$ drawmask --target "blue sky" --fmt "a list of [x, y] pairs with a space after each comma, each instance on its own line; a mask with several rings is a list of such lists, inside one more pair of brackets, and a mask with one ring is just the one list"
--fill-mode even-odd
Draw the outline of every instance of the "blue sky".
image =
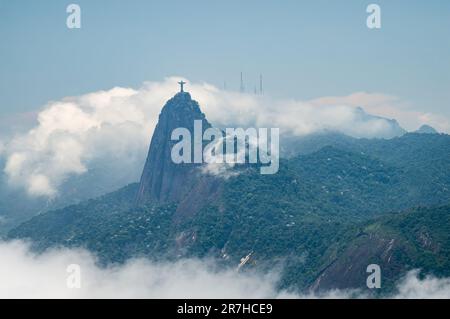
[[[266, 1], [240, 0], [214, 1], [210, 0], [178, 1], [99, 0], [47, 1], [0, 0], [0, 114], [33, 111], [43, 106], [47, 101], [118, 86], [137, 87], [145, 80], [159, 81], [167, 76], [180, 75], [195, 81], [204, 81], [222, 87], [225, 80], [229, 89], [239, 89], [239, 73], [243, 71], [247, 88], [252, 90], [261, 72], [264, 76], [266, 92], [274, 97], [309, 99], [325, 96], [345, 95], [359, 91], [374, 92], [395, 95], [422, 111], [430, 111], [450, 116], [450, 0], [415, 1], [398, 0], [378, 1], [349, 0], [345, 1]], [[82, 29], [69, 31], [66, 26], [66, 6], [71, 3], [80, 4], [82, 12]], [[380, 4], [382, 11], [382, 30], [369, 30], [366, 26], [366, 6], [371, 3]]]

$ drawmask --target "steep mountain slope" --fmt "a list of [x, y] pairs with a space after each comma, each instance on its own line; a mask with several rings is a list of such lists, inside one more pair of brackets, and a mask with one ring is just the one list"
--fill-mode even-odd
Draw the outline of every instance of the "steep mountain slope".
[[190, 163], [175, 164], [171, 158], [171, 151], [173, 147], [178, 141], [171, 141], [172, 133], [176, 128], [186, 128], [194, 137], [194, 121], [198, 120], [202, 121], [203, 132], [211, 126], [200, 109], [198, 103], [192, 100], [190, 94], [186, 92], [179, 92], [171, 99], [166, 104], [161, 111], [158, 122], [153, 135], [144, 169], [141, 178], [137, 201], [140, 204], [150, 201], [166, 202], [167, 201], [181, 201], [198, 181], [197, 170], [200, 164]]
[[420, 208], [398, 214], [390, 215], [365, 223], [347, 232], [341, 239], [336, 241], [327, 251], [325, 259], [324, 270], [312, 285], [313, 289], [342, 288], [340, 289], [360, 287], [367, 277], [366, 269], [369, 264], [379, 264], [382, 270], [383, 285], [387, 290], [393, 288], [395, 282], [409, 270], [420, 269], [423, 275], [430, 274], [440, 277], [450, 277], [450, 206], [433, 208]]
[[[201, 139], [205, 130], [212, 126], [206, 119], [197, 102], [191, 99], [190, 93], [184, 92], [179, 92], [165, 104], [160, 114], [158, 123], [155, 129], [142, 175], [136, 199], [136, 204], [141, 205], [151, 203], [179, 203], [180, 208], [177, 212], [178, 219], [188, 218], [197, 212], [210, 199], [217, 197], [220, 192], [221, 182], [212, 176], [202, 174], [200, 169], [204, 163], [194, 163], [194, 148], [191, 149], [192, 163], [175, 163], [171, 157], [172, 148], [178, 141], [172, 139], [172, 133], [176, 129], [187, 129], [190, 134], [192, 145], [194, 145], [194, 140], [199, 133]], [[201, 131], [195, 133], [194, 129], [196, 120], [201, 122]], [[203, 140], [198, 143], [203, 146]]]

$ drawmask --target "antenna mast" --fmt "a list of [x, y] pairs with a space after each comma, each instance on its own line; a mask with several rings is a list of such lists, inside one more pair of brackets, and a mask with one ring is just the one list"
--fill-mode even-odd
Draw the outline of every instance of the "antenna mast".
[[260, 95], [263, 95], [263, 77], [261, 73], [260, 76]]
[[245, 90], [243, 78], [243, 74], [241, 71], [240, 76], [240, 92], [243, 93], [245, 92]]

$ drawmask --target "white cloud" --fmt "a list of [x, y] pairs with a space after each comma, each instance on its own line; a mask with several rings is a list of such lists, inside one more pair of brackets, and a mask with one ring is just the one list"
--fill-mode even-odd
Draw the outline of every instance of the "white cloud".
[[387, 120], [370, 117], [361, 117], [359, 110], [350, 105], [340, 104], [319, 105], [313, 103], [294, 100], [274, 100], [269, 97], [265, 97], [228, 92], [222, 92], [218, 90], [212, 90], [204, 94], [198, 95], [198, 99], [210, 120], [214, 123], [218, 123], [224, 126], [235, 125], [240, 126], [275, 127], [280, 128], [280, 132], [296, 135], [305, 135], [325, 130], [335, 130], [356, 137], [382, 137], [391, 136], [391, 125]]
[[[96, 92], [76, 97], [71, 97], [47, 104], [37, 116], [37, 124], [25, 133], [21, 133], [3, 142], [3, 154], [7, 159], [5, 170], [11, 184], [24, 189], [31, 195], [40, 196], [56, 196], [60, 187], [68, 177], [86, 173], [94, 161], [113, 163], [122, 171], [129, 171], [131, 165], [138, 166], [144, 162], [150, 139], [161, 109], [164, 104], [178, 89], [179, 77], [172, 77], [160, 82], [147, 82], [140, 89], [120, 88]], [[443, 131], [447, 124], [444, 119], [434, 115], [410, 112], [405, 111], [400, 102], [392, 97], [376, 94], [358, 93], [345, 97], [330, 97], [307, 102], [292, 100], [276, 100], [269, 97], [223, 91], [207, 83], [188, 83], [187, 89], [199, 103], [210, 122], [220, 127], [279, 127], [281, 133], [285, 132], [296, 135], [302, 135], [320, 131], [326, 129], [337, 130], [349, 135], [359, 137], [383, 137], [392, 133], [390, 123], [383, 119], [362, 116], [354, 106], [361, 106], [380, 115], [399, 115], [401, 120], [413, 118], [418, 122], [434, 124], [443, 123], [435, 126]]]
[[75, 98], [68, 98], [58, 102], [50, 103], [38, 114], [38, 125], [26, 133], [15, 137], [6, 144], [4, 152], [8, 155], [5, 170], [12, 184], [24, 188], [32, 195], [41, 195], [52, 196], [56, 194], [58, 188], [68, 176], [87, 172], [89, 162], [96, 159], [102, 159], [108, 162], [113, 161], [122, 162], [125, 158], [135, 156], [141, 152], [147, 147], [149, 137], [155, 121], [148, 118], [152, 116], [156, 117], [158, 110], [147, 109], [144, 104], [134, 98], [138, 92], [130, 89], [115, 88], [106, 92], [99, 92]]
[[57, 192], [50, 185], [49, 179], [44, 175], [40, 174], [36, 175], [31, 175], [29, 179], [29, 190], [30, 194], [31, 194], [39, 196], [48, 195], [52, 196]]
[[403, 299], [450, 299], [450, 278], [437, 278], [432, 276], [428, 276], [423, 279], [419, 279], [419, 270], [415, 270], [408, 272], [404, 279], [400, 281], [397, 287], [399, 292], [393, 297]]
[[[206, 165], [202, 166], [202, 173], [227, 179], [231, 177], [239, 175], [237, 171], [232, 169], [238, 164], [238, 158], [245, 158], [246, 149], [238, 147], [235, 151], [233, 147], [232, 150], [227, 149], [227, 140], [231, 140], [231, 136], [223, 136], [215, 141], [215, 143], [206, 147], [203, 153]], [[255, 143], [257, 146], [257, 141], [250, 137], [247, 141], [243, 141], [240, 136], [236, 136], [237, 140], [237, 144], [241, 144], [247, 142], [250, 146], [255, 147]], [[214, 155], [215, 150], [220, 150]]]
[[[247, 274], [239, 273], [234, 269], [226, 269], [218, 270], [216, 266], [212, 261], [191, 259], [174, 262], [164, 262], [156, 263], [142, 259], [132, 260], [122, 266], [116, 266], [108, 268], [100, 268], [95, 264], [96, 259], [86, 251], [65, 249], [55, 250], [39, 255], [33, 253], [28, 250], [28, 246], [19, 241], [9, 243], [0, 243], [0, 257], [2, 261], [0, 265], [0, 298], [259, 298], [292, 297], [288, 292], [276, 292], [275, 285], [278, 276], [271, 274]], [[67, 280], [71, 274], [67, 272], [67, 267], [73, 264], [80, 265], [81, 275], [81, 289], [68, 289]]]
[[[72, 249], [55, 249], [42, 254], [37, 254], [30, 251], [28, 246], [20, 241], [13, 242], [0, 242], [0, 298], [177, 298], [181, 299], [200, 298], [319, 298], [364, 298], [369, 295], [356, 291], [333, 290], [319, 294], [297, 294], [290, 291], [276, 289], [279, 277], [276, 271], [266, 274], [251, 272], [237, 272], [235, 268], [220, 269], [212, 260], [186, 259], [173, 262], [151, 262], [145, 259], [132, 260], [121, 266], [102, 268], [96, 265], [96, 258], [87, 251]], [[450, 279], [440, 279], [429, 277], [422, 280], [418, 279], [418, 271], [409, 273], [398, 285], [399, 292], [391, 298], [450, 298]], [[80, 289], [70, 289], [66, 284], [73, 273], [68, 272], [68, 265], [80, 265]]]

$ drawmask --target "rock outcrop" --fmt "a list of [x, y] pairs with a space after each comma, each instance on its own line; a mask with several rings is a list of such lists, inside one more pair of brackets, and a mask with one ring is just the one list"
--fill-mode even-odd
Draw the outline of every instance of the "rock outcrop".
[[158, 123], [154, 131], [144, 169], [142, 175], [136, 201], [140, 205], [152, 202], [160, 203], [175, 202], [180, 203], [180, 209], [184, 210], [181, 214], [191, 214], [201, 208], [202, 204], [217, 191], [220, 183], [214, 177], [203, 174], [200, 169], [203, 164], [199, 163], [174, 163], [171, 157], [172, 148], [179, 141], [172, 141], [171, 136], [173, 131], [178, 128], [186, 128], [194, 137], [194, 120], [202, 120], [202, 133], [211, 126], [201, 111], [198, 103], [186, 92], [179, 92], [165, 104], [160, 114]]

